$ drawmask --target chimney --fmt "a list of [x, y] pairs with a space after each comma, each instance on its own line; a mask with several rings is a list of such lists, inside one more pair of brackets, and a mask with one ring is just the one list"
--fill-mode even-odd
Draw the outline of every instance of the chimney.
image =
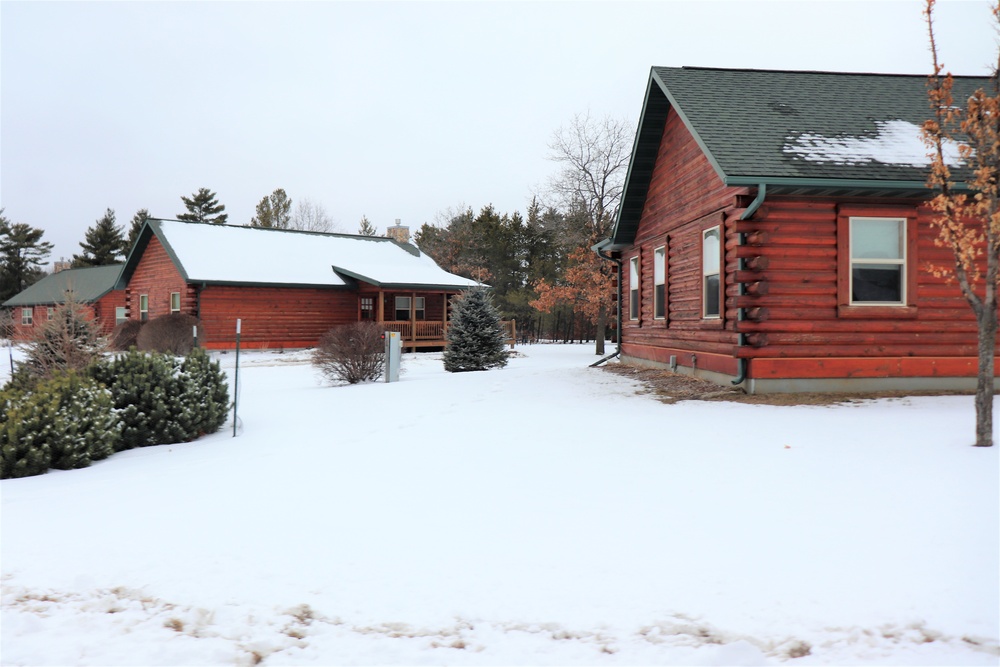
[[71, 263], [63, 258], [59, 259], [61, 260], [53, 262], [53, 274], [55, 274], [68, 269], [71, 268]]
[[401, 219], [395, 219], [395, 227], [389, 227], [386, 232], [386, 236], [395, 240], [401, 243], [410, 243], [410, 238], [409, 227], [401, 225]]

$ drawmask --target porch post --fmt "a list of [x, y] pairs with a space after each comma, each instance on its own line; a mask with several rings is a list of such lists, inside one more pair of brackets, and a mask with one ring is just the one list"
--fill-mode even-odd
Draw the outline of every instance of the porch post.
[[384, 296], [381, 287], [378, 291], [378, 306], [377, 313], [378, 323], [384, 323]]
[[[410, 309], [411, 331], [411, 340], [415, 343], [417, 339], [416, 330], [416, 310], [415, 305], [417, 296], [416, 292], [412, 292], [411, 295]], [[414, 345], [413, 351], [415, 351], [415, 347]]]

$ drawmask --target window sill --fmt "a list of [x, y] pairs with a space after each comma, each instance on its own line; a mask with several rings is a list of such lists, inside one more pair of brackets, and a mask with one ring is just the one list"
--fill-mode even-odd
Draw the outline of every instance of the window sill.
[[896, 306], [874, 305], [870, 306], [850, 305], [840, 305], [838, 308], [838, 317], [845, 319], [916, 319], [918, 315], [918, 308], [915, 306]]

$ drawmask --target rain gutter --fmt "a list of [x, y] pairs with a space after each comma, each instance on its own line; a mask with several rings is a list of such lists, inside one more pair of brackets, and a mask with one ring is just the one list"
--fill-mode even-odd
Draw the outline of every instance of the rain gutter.
[[611, 239], [607, 239], [593, 246], [592, 249], [604, 260], [616, 263], [617, 278], [616, 339], [616, 351], [609, 355], [591, 364], [590, 367], [595, 367], [621, 354], [622, 322], [622, 313], [621, 309], [622, 299], [622, 264], [621, 260], [605, 253], [604, 250], [612, 245]]

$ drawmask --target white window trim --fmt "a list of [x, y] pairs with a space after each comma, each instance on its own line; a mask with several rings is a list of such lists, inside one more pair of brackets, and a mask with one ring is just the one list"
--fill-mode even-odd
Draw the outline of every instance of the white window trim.
[[33, 326], [33, 307], [23, 307], [21, 313], [21, 322], [22, 326]]
[[143, 294], [139, 296], [139, 317], [140, 321], [144, 322], [148, 320], [149, 305], [148, 302], [148, 294]]
[[[653, 305], [654, 319], [658, 320], [662, 320], [666, 319], [666, 246], [661, 246], [654, 249], [654, 278]], [[657, 288], [662, 285], [663, 287], [663, 295], [660, 303], [658, 303], [657, 294]]]
[[115, 308], [115, 324], [117, 325], [122, 323], [128, 320], [126, 307], [122, 306]]
[[[722, 241], [721, 226], [716, 226], [702, 230], [702, 249], [701, 274], [702, 300], [702, 319], [721, 319], [721, 315], [723, 306], [721, 293], [722, 289], [721, 253]], [[716, 259], [715, 271], [708, 272], [705, 263], [705, 253], [704, 248], [705, 240], [709, 234], [714, 231], [717, 233], [719, 238], [719, 255]], [[712, 314], [707, 314], [708, 292], [705, 287], [707, 278], [711, 276], [719, 276], [719, 285], [717, 297], [719, 302], [718, 313]]]
[[[849, 237], [848, 242], [848, 287], [849, 305], [861, 307], [907, 307], [908, 241], [907, 243], [908, 222], [906, 218], [900, 217], [852, 216], [848, 220]], [[854, 288], [853, 284], [855, 259], [853, 255], [853, 237], [855, 221], [892, 221], [900, 223], [900, 244], [902, 258], [894, 259], [860, 258], [856, 260], [858, 264], [880, 264], [888, 266], [901, 266], [900, 279], [900, 293], [901, 299], [897, 301], [855, 301], [853, 297], [854, 293]]]
[[640, 310], [640, 277], [639, 256], [630, 258], [630, 265], [629, 285], [630, 289], [629, 298], [629, 304], [630, 308], [629, 319], [632, 321], [638, 321]]
[[[180, 313], [181, 307], [180, 309], [181, 296], [180, 292], [170, 292], [170, 310], [171, 314]], [[176, 299], [176, 309], [175, 306], [175, 297]]]

